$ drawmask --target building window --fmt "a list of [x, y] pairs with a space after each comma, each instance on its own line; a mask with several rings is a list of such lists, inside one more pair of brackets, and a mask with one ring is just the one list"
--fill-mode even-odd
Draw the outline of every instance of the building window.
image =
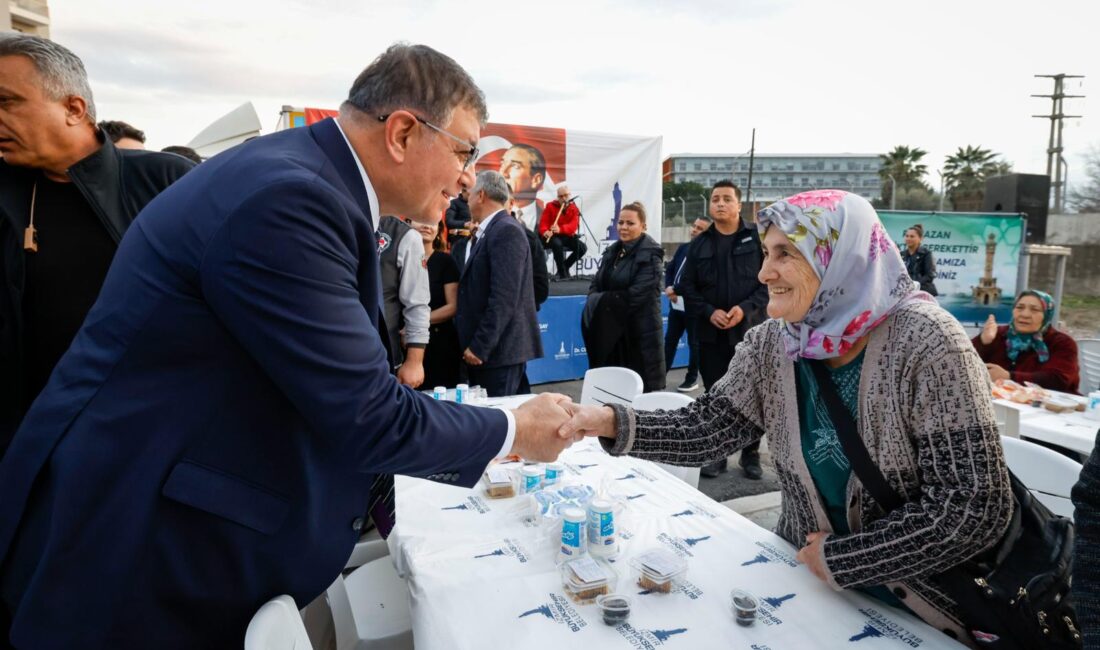
[[678, 170], [681, 171], [686, 171], [687, 169], [687, 164], [684, 162], [679, 162], [678, 165]]
[[701, 171], [702, 169], [702, 164], [699, 162], [695, 162], [694, 165], [694, 170], [697, 171]]

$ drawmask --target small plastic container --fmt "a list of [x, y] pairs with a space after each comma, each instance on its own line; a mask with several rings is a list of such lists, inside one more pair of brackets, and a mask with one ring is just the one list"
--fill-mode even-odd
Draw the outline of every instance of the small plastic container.
[[632, 604], [632, 600], [629, 596], [621, 594], [608, 594], [597, 597], [596, 604], [600, 608], [604, 623], [609, 626], [616, 626], [626, 622], [629, 618]]
[[684, 559], [672, 552], [662, 548], [658, 548], [643, 553], [633, 558], [630, 563], [636, 583], [639, 587], [652, 593], [669, 593], [673, 591], [679, 582], [680, 578], [686, 573], [687, 566]]
[[611, 557], [617, 555], [618, 549], [615, 520], [614, 504], [611, 500], [603, 498], [594, 498], [589, 502], [588, 513], [588, 541], [590, 553], [600, 557]]
[[543, 471], [541, 467], [537, 465], [524, 465], [520, 471], [520, 492], [524, 494], [530, 494], [542, 489]]
[[563, 563], [560, 569], [564, 592], [577, 604], [588, 604], [593, 602], [600, 596], [610, 594], [614, 589], [618, 579], [618, 575], [612, 566], [607, 563], [588, 556]]
[[586, 525], [587, 517], [584, 510], [574, 507], [562, 510], [561, 543], [558, 558], [560, 562], [565, 562], [580, 558], [585, 554]]
[[485, 493], [487, 497], [495, 499], [515, 497], [516, 493], [515, 482], [512, 472], [504, 468], [498, 467], [490, 467], [483, 476], [483, 482], [485, 485]]
[[456, 385], [455, 392], [455, 403], [464, 403], [464, 404], [469, 402], [469, 385], [462, 383]]
[[738, 625], [745, 627], [752, 626], [756, 620], [759, 603], [757, 598], [744, 590], [736, 589], [730, 593], [730, 603], [731, 611]]
[[562, 479], [564, 471], [564, 464], [559, 462], [553, 462], [546, 465], [544, 481], [544, 485], [548, 487], [558, 484]]
[[446, 401], [447, 397], [447, 388], [443, 386], [436, 386], [433, 390], [433, 399], [441, 401]]

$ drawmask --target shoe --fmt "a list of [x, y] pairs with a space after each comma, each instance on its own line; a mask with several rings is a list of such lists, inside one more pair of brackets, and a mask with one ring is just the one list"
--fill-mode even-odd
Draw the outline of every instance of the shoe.
[[690, 392], [695, 390], [699, 388], [698, 380], [694, 379], [686, 379], [678, 386], [677, 390], [681, 392]]
[[702, 467], [700, 471], [701, 476], [709, 478], [717, 478], [722, 473], [728, 471], [726, 459]]
[[760, 462], [759, 453], [750, 453], [742, 452], [740, 462], [744, 475], [748, 478], [754, 480], [760, 480], [763, 476], [763, 471]]

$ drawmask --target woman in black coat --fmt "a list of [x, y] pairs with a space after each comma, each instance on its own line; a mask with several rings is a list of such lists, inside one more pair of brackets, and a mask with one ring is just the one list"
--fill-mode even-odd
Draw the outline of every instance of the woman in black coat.
[[934, 296], [938, 295], [934, 282], [936, 275], [934, 256], [927, 248], [922, 245], [923, 235], [923, 228], [921, 224], [916, 224], [906, 229], [904, 236], [906, 246], [901, 252], [909, 277], [919, 283], [922, 290]]
[[630, 368], [642, 376], [645, 393], [665, 389], [665, 375], [660, 297], [664, 251], [646, 232], [646, 213], [642, 204], [635, 202], [621, 208], [618, 223], [619, 239], [605, 251], [597, 273], [590, 286], [582, 326], [590, 367], [618, 366]]

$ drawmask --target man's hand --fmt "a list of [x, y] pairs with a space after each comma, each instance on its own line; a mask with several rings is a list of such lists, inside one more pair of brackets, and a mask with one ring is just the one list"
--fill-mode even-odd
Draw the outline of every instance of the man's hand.
[[559, 435], [559, 428], [568, 421], [570, 416], [563, 406], [571, 403], [569, 396], [551, 393], [542, 393], [512, 411], [516, 421], [516, 434], [511, 452], [529, 460], [541, 462], [551, 462], [557, 459], [558, 455], [574, 441], [573, 436]]
[[552, 225], [550, 229], [552, 233], [556, 234], [560, 232], [560, 228], [556, 225]]
[[744, 313], [741, 307], [737, 306], [733, 306], [727, 313], [729, 328], [735, 327], [737, 325], [744, 319]]
[[1011, 373], [997, 364], [987, 363], [986, 366], [992, 381], [1007, 380], [1011, 379]]
[[994, 315], [990, 314], [984, 324], [980, 334], [980, 339], [983, 344], [990, 345], [996, 337], [997, 331], [997, 324]]
[[463, 354], [463, 360], [469, 365], [474, 366], [478, 366], [482, 365], [483, 361], [476, 356], [468, 347]]
[[796, 556], [796, 560], [801, 563], [806, 565], [814, 575], [823, 581], [827, 581], [828, 573], [823, 560], [824, 556], [821, 549], [830, 533], [820, 531], [816, 532], [808, 533], [806, 537], [807, 544], [803, 548], [799, 550]]
[[571, 402], [562, 405], [571, 415], [570, 420], [559, 428], [559, 434], [577, 441], [586, 436], [598, 436], [614, 439], [616, 435], [614, 411], [610, 407], [602, 406], [579, 405]]
[[667, 297], [671, 301], [675, 302], [677, 296], [672, 286], [669, 286], [665, 288], [664, 292]]
[[402, 384], [414, 389], [419, 387], [423, 383], [424, 377], [424, 371], [423, 364], [406, 359], [397, 370], [396, 379]]
[[729, 323], [729, 316], [726, 311], [719, 309], [715, 309], [711, 315], [709, 320], [711, 324], [720, 329], [727, 329], [731, 326]]

